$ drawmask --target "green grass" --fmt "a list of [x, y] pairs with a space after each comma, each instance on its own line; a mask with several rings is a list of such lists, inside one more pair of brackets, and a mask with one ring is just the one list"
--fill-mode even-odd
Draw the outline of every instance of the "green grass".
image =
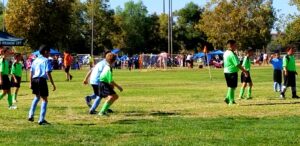
[[[91, 87], [82, 85], [82, 81], [86, 71], [71, 71], [74, 76], [74, 80], [70, 82], [64, 82], [64, 72], [54, 70], [53, 75], [58, 90], [50, 93], [47, 120], [52, 124], [47, 126], [40, 126], [36, 123], [39, 113], [39, 106], [36, 112], [36, 121], [32, 123], [27, 121], [28, 112], [33, 96], [28, 88], [28, 82], [23, 82], [20, 91], [18, 106], [18, 110], [7, 110], [6, 97], [0, 101], [0, 145], [126, 145], [300, 145], [300, 123], [300, 100], [291, 99], [291, 93], [288, 89], [286, 100], [278, 100], [279, 93], [272, 92], [272, 67], [255, 67], [250, 74], [254, 83], [253, 94], [253, 100], [236, 100], [238, 105], [228, 107], [223, 101], [226, 90], [226, 86], [222, 70], [211, 69], [213, 77], [210, 81], [207, 69], [200, 69], [144, 70], [140, 71], [114, 70], [114, 80], [125, 88], [123, 93], [118, 92], [120, 98], [111, 108], [116, 112], [109, 117], [101, 117], [88, 114], [88, 109], [84, 101], [84, 97], [92, 92]], [[236, 98], [238, 93], [239, 88], [236, 92]]]

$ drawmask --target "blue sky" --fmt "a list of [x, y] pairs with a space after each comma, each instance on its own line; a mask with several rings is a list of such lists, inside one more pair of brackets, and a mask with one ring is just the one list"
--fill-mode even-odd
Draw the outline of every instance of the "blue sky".
[[[298, 12], [296, 7], [294, 6], [290, 6], [288, 3], [289, 0], [274, 0], [274, 7], [278, 10], [280, 10], [279, 14], [286, 14], [284, 15], [296, 13]], [[147, 8], [150, 13], [155, 13], [153, 12], [161, 13], [163, 10], [163, 0], [142, 0], [144, 4]], [[200, 5], [201, 6], [205, 6], [206, 2], [211, 1], [209, 0], [173, 0], [173, 10], [177, 10], [185, 6], [185, 4], [192, 1]], [[123, 7], [125, 2], [130, 1], [128, 0], [110, 0], [110, 2], [111, 8], [115, 9], [118, 5], [119, 6]], [[166, 1], [166, 10], [167, 8], [167, 4], [168, 0], [164, 0]], [[8, 0], [3, 0], [5, 4]], [[140, 0], [132, 0], [136, 2]], [[86, 0], [81, 0], [84, 1]]]
[[[285, 15], [289, 14], [293, 14], [297, 12], [297, 8], [294, 6], [290, 6], [288, 3], [289, 0], [274, 0], [274, 7], [278, 10], [280, 10], [279, 14], [285, 14]], [[153, 12], [161, 13], [163, 10], [163, 0], [142, 0], [144, 4], [147, 8], [150, 13], [155, 13]], [[192, 1], [196, 3], [201, 6], [205, 6], [206, 2], [210, 0], [173, 0], [173, 10], [177, 10], [185, 6], [185, 4]], [[110, 0], [110, 4], [113, 9], [119, 6], [123, 7], [125, 2], [130, 1], [128, 0]], [[169, 0], [165, 0], [166, 2], [166, 10], [167, 8], [167, 1]], [[140, 0], [132, 0], [136, 2]]]

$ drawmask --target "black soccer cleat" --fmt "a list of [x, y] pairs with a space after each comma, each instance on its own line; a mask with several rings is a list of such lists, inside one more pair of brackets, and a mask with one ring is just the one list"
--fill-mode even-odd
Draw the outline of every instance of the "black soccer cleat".
[[297, 95], [292, 96], [293, 99], [299, 99], [300, 97]]
[[29, 120], [27, 121], [33, 122], [35, 120], [33, 119], [35, 118], [31, 117], [27, 119]]
[[107, 113], [114, 113], [114, 111], [110, 109], [109, 110], [108, 108]]
[[226, 104], [229, 104], [229, 99], [227, 98], [225, 98], [224, 101]]
[[93, 115], [99, 113], [97, 111], [93, 110], [94, 111], [89, 111], [89, 114]]
[[39, 125], [50, 125], [50, 123], [45, 120], [38, 122]]

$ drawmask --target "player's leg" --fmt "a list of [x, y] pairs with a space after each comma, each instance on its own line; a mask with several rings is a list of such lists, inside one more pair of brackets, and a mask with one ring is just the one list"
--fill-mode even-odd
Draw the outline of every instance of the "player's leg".
[[39, 121], [38, 122], [40, 125], [49, 124], [45, 119], [46, 115], [48, 102], [48, 98], [46, 97], [41, 97], [42, 99], [41, 108]]
[[251, 99], [252, 97], [252, 89], [253, 85], [252, 81], [250, 82], [249, 83], [248, 91], [247, 95], [247, 99]]
[[8, 98], [7, 97], [8, 104], [10, 109], [16, 109], [15, 105], [14, 107], [13, 104], [13, 98], [11, 93], [11, 89], [9, 89], [7, 90]]
[[292, 98], [297, 99], [299, 99], [300, 98], [297, 94], [296, 87], [296, 74], [297, 73], [293, 72], [292, 71], [290, 79], [291, 85], [292, 94]]
[[40, 99], [40, 96], [35, 95], [35, 96], [32, 102], [31, 107], [29, 111], [28, 120], [30, 121], [34, 121], [34, 114], [38, 103]]
[[4, 90], [2, 90], [2, 93], [0, 95], [0, 100], [4, 98], [3, 97], [8, 93]]
[[238, 82], [238, 74], [236, 73], [231, 73], [230, 77], [231, 79], [231, 84], [229, 89], [230, 91], [229, 101], [229, 105], [235, 104], [235, 98], [234, 100], [235, 96], [235, 89], [237, 88]]
[[247, 87], [247, 83], [245, 82], [243, 82], [240, 90], [239, 98], [241, 99], [245, 98], [242, 96], [244, 96], [244, 92], [246, 87]]
[[17, 97], [19, 89], [19, 87], [16, 87], [13, 95], [13, 102], [17, 102]]
[[281, 94], [280, 92], [280, 97], [281, 99], [285, 99], [285, 93], [289, 84], [289, 74], [288, 76], [284, 76], [284, 83], [282, 87]]
[[114, 95], [110, 95], [109, 94], [108, 99], [104, 104], [100, 112], [99, 111], [99, 115], [105, 115], [107, 111], [110, 107], [119, 97], [117, 94], [112, 94]]
[[273, 86], [274, 92], [277, 92], [278, 90], [277, 91], [278, 87], [278, 83], [276, 82], [274, 82]]

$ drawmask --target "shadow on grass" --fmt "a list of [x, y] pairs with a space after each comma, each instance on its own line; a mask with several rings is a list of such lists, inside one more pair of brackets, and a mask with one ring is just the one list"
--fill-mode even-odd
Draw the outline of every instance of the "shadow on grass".
[[154, 111], [149, 113], [141, 111], [126, 111], [128, 112], [124, 112], [125, 116], [150, 116], [148, 115], [153, 116], [169, 116], [180, 115], [180, 114], [176, 112], [160, 111]]
[[281, 102], [279, 103], [256, 103], [252, 104], [242, 105], [240, 106], [261, 106], [276, 105], [287, 105], [300, 104], [300, 102], [287, 102], [289, 103], [285, 102]]
[[111, 123], [114, 124], [137, 124], [140, 123], [138, 124], [145, 123], [150, 123], [155, 122], [153, 120], [141, 119], [125, 119], [123, 120], [119, 120], [115, 122]]
[[91, 123], [77, 123], [72, 125], [79, 126], [92, 126], [97, 124]]
[[158, 111], [154, 111], [156, 112], [151, 112], [150, 115], [153, 116], [168, 116], [179, 115], [179, 113], [174, 112], [170, 112]]

